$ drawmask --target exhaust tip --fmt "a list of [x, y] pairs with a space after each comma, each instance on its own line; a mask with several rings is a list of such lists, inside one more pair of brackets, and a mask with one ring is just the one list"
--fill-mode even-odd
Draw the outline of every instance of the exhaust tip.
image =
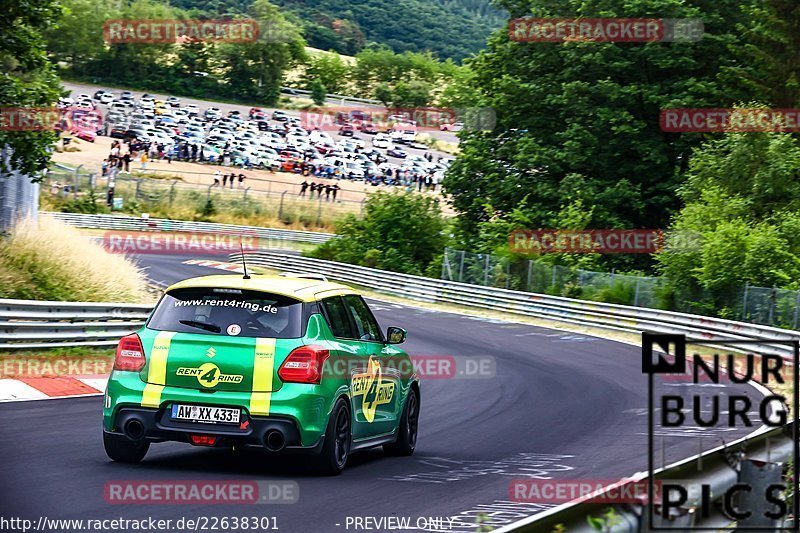
[[140, 440], [144, 437], [145, 433], [145, 429], [143, 424], [140, 420], [136, 418], [132, 418], [125, 423], [123, 430], [125, 436], [131, 440]]
[[264, 445], [269, 451], [276, 452], [280, 451], [284, 448], [285, 444], [285, 438], [282, 432], [278, 430], [273, 429], [268, 431], [264, 434], [263, 441]]

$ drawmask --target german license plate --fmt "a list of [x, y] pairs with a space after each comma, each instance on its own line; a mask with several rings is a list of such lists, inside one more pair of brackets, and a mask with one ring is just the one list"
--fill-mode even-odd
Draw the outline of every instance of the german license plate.
[[228, 408], [190, 405], [176, 404], [172, 404], [172, 420], [179, 420], [212, 424], [239, 424], [240, 416], [240, 409], [236, 408]]

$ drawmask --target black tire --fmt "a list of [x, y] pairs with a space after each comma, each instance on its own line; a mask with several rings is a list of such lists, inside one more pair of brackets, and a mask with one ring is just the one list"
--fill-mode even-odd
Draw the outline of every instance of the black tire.
[[336, 403], [330, 415], [321, 452], [317, 459], [316, 470], [322, 475], [337, 475], [342, 472], [348, 459], [352, 442], [352, 422], [348, 405], [346, 401], [340, 398]]
[[103, 432], [103, 442], [105, 451], [108, 457], [114, 461], [128, 463], [137, 463], [141, 461], [149, 450], [150, 443], [147, 441], [135, 442], [121, 435], [117, 435]]
[[384, 450], [387, 454], [399, 456], [409, 456], [413, 454], [416, 446], [418, 432], [419, 412], [419, 397], [416, 389], [412, 387], [409, 391], [401, 418], [397, 437], [395, 442], [384, 445]]

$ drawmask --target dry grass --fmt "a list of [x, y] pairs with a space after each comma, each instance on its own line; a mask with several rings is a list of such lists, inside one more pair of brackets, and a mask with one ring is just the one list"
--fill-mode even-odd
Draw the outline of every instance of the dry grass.
[[95, 301], [139, 303], [153, 301], [146, 289], [146, 278], [134, 264], [123, 256], [106, 252], [101, 246], [90, 241], [77, 230], [43, 216], [38, 222], [24, 221], [17, 226], [10, 237], [0, 243], [0, 297], [9, 298], [67, 301]]

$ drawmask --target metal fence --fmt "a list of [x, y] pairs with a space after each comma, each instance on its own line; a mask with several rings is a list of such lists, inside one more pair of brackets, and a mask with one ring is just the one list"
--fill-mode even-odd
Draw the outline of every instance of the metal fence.
[[[109, 197], [110, 179], [80, 168], [74, 169], [57, 165], [48, 175], [45, 185], [45, 191], [58, 207], [65, 210], [96, 213], [110, 210], [130, 213], [154, 211], [166, 214], [177, 210], [190, 211], [187, 216], [201, 214], [205, 216], [224, 213], [236, 216], [261, 215], [274, 217], [288, 224], [295, 223], [320, 227], [348, 214], [359, 216], [363, 214], [365, 199], [357, 200], [342, 198], [350, 191], [340, 190], [335, 198], [326, 194], [314, 194], [308, 191], [301, 196], [300, 184], [249, 177], [242, 186], [215, 186], [213, 170], [206, 172], [171, 172], [157, 171], [117, 173], [113, 180], [113, 200]], [[191, 174], [193, 180], [203, 180], [205, 184], [186, 182]], [[61, 205], [71, 200], [72, 205]]]
[[748, 322], [792, 329], [800, 328], [800, 291], [746, 285], [712, 301], [707, 291], [698, 290], [693, 295], [681, 295], [670, 293], [666, 278], [592, 271], [531, 260], [520, 261], [488, 254], [477, 254], [446, 248], [443, 257], [441, 279], [479, 285], [578, 298], [588, 300], [659, 309], [665, 309], [705, 315], [715, 315], [718, 308], [722, 310], [722, 316]]
[[[39, 187], [38, 183], [33, 183], [31, 177], [16, 171], [4, 172], [0, 169], [0, 234], [9, 232], [18, 220], [25, 218], [36, 218], [38, 211], [38, 203]], [[4, 147], [0, 149], [1, 168], [11, 168], [10, 159], [11, 155], [9, 147]]]
[[474, 284], [555, 295], [580, 297], [584, 299], [644, 307], [659, 308], [658, 290], [663, 284], [662, 278], [593, 271], [550, 264], [534, 260], [516, 261], [487, 254], [478, 254], [446, 248], [443, 257], [442, 279]]

